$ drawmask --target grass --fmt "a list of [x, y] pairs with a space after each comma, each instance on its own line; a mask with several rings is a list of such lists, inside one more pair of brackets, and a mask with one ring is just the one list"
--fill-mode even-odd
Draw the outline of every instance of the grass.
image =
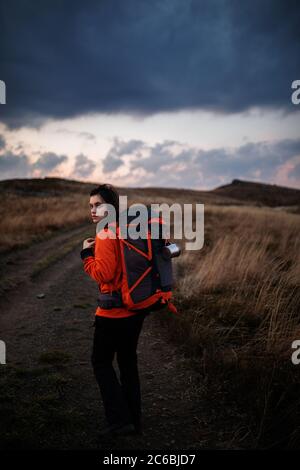
[[80, 447], [82, 433], [85, 428], [85, 421], [83, 416], [71, 402], [69, 397], [71, 383], [74, 378], [66, 371], [62, 374], [58, 373], [56, 367], [48, 365], [49, 366], [30, 369], [23, 369], [7, 366], [0, 370], [0, 450], [30, 449], [73, 448]]
[[31, 278], [33, 279], [50, 266], [61, 259], [73, 250], [82, 240], [82, 233], [80, 236], [76, 235], [75, 237], [69, 238], [67, 242], [66, 242], [60, 247], [56, 249], [54, 253], [49, 254], [40, 259], [35, 263], [33, 265], [31, 273]]
[[[299, 415], [300, 397], [295, 391], [300, 384], [300, 368], [291, 364], [292, 341], [300, 338], [299, 308], [300, 304], [300, 215], [275, 211], [271, 209], [247, 207], [225, 207], [207, 206], [205, 214], [205, 247], [198, 252], [184, 252], [181, 258], [175, 261], [178, 273], [175, 295], [180, 314], [177, 318], [166, 318], [172, 337], [179, 343], [185, 342], [186, 351], [194, 358], [194, 363], [213, 388], [221, 387], [228, 400], [239, 404], [240, 408], [247, 411], [247, 438], [251, 447], [269, 447], [280, 445], [291, 447], [300, 446]], [[235, 438], [240, 439], [238, 431]]]
[[40, 241], [50, 237], [59, 230], [69, 229], [80, 225], [89, 221], [89, 216], [86, 196], [82, 194], [71, 193], [66, 195], [41, 197], [35, 196], [31, 196], [21, 197], [13, 193], [3, 193], [0, 214], [0, 229], [1, 233], [0, 242], [0, 252], [8, 251], [17, 248], [25, 247], [34, 241]]
[[[200, 378], [205, 384], [213, 410], [227, 411], [241, 415], [240, 426], [232, 429], [231, 446], [253, 448], [300, 447], [299, 404], [300, 367], [291, 364], [292, 342], [300, 337], [299, 307], [300, 303], [300, 214], [290, 210], [252, 206], [247, 201], [236, 205], [220, 195], [204, 192], [148, 188], [120, 192], [129, 194], [129, 202], [159, 202], [205, 202], [205, 236], [203, 249], [197, 252], [184, 251], [180, 258], [174, 260], [177, 276], [174, 295], [179, 314], [159, 313], [155, 317], [166, 323], [171, 338], [185, 348]], [[71, 358], [62, 351], [47, 351], [39, 357], [40, 367], [34, 369], [0, 368], [0, 441], [5, 448], [47, 448], [53, 446], [64, 447], [72, 444], [80, 446], [79, 430], [83, 419], [67, 400], [70, 381], [68, 369]], [[67, 230], [88, 220], [87, 193], [75, 190], [58, 195], [52, 194], [21, 197], [13, 193], [3, 193], [0, 211], [0, 251], [18, 248], [54, 235], [58, 230]], [[48, 254], [35, 265], [33, 276], [53, 263], [76, 244], [75, 237], [52, 254]], [[72, 306], [84, 310], [88, 305], [83, 298]], [[7, 279], [8, 283], [14, 284], [14, 279]]]
[[74, 308], [81, 309], [86, 309], [94, 306], [90, 303], [77, 303], [73, 305]]
[[[33, 243], [52, 237], [57, 232], [72, 228], [90, 221], [88, 200], [90, 191], [100, 183], [86, 183], [56, 178], [48, 178], [42, 179], [34, 178], [22, 180], [17, 179], [0, 182], [1, 205], [0, 210], [0, 252], [6, 252], [18, 248], [26, 247]], [[182, 202], [190, 202], [201, 198], [201, 202], [213, 201], [217, 204], [223, 204], [227, 201], [232, 203], [232, 200], [223, 195], [219, 196], [212, 191], [204, 191], [182, 190], [167, 188], [118, 188], [121, 195], [128, 195], [128, 203], [135, 202], [172, 202], [180, 196]]]
[[70, 361], [71, 358], [69, 354], [63, 351], [57, 350], [52, 350], [54, 351], [49, 351], [42, 353], [39, 357], [39, 362], [43, 364], [62, 365], [63, 365]]

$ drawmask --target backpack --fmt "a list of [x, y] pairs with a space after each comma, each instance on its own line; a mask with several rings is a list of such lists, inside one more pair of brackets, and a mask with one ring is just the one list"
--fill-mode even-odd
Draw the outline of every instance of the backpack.
[[[162, 227], [165, 221], [160, 217], [151, 217], [151, 207], [147, 205], [148, 216], [147, 233], [136, 239], [130, 238], [129, 233], [126, 238], [122, 238], [120, 227], [117, 224], [116, 233], [120, 249], [122, 268], [122, 278], [121, 291], [108, 294], [100, 294], [98, 301], [99, 306], [103, 308], [124, 307], [132, 311], [148, 313], [167, 307], [173, 314], [178, 312], [172, 301], [173, 272], [172, 257], [167, 258], [163, 256], [163, 248], [170, 244], [169, 240], [163, 237], [163, 232]], [[151, 238], [151, 227], [157, 224], [156, 228], [159, 232], [159, 239]], [[135, 216], [129, 216], [127, 208], [127, 227], [134, 223]]]

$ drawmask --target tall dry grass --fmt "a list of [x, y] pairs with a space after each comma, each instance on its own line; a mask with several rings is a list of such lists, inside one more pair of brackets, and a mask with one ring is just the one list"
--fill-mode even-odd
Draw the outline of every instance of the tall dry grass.
[[[290, 396], [290, 389], [300, 385], [299, 368], [291, 363], [291, 343], [300, 336], [300, 217], [296, 214], [286, 213], [267, 208], [207, 206], [205, 212], [205, 244], [202, 250], [195, 252], [184, 252], [177, 262], [177, 282], [175, 295], [180, 308], [181, 322], [185, 323], [185, 339], [193, 354], [197, 354], [205, 374], [226, 381], [226, 377], [231, 377], [229, 389], [232, 396], [248, 410], [252, 423], [250, 427], [254, 445], [272, 445], [273, 440], [282, 440], [279, 429], [286, 429], [286, 435], [293, 436], [294, 445], [300, 445], [300, 435], [295, 433], [295, 413], [290, 414], [286, 412], [291, 403], [300, 405], [299, 394]], [[280, 427], [275, 418], [278, 411], [285, 426]]]
[[18, 195], [12, 194], [3, 195], [0, 208], [0, 251], [4, 251], [28, 245], [35, 240], [39, 240], [51, 235], [58, 230], [67, 230], [88, 221], [89, 217], [88, 197], [84, 195], [75, 193], [67, 195], [43, 197], [26, 196], [22, 197]]
[[300, 219], [298, 215], [276, 212], [271, 209], [219, 207], [209, 207], [206, 213], [208, 220], [213, 217], [214, 225], [208, 224], [207, 235], [214, 241], [208, 250], [206, 246], [202, 253], [185, 252], [180, 262], [186, 271], [178, 284], [177, 295], [185, 300], [199, 299], [203, 293], [215, 292], [216, 298], [222, 294], [222, 306], [215, 311], [219, 315], [231, 314], [234, 309], [238, 319], [244, 316], [259, 319], [264, 333], [262, 340], [266, 349], [279, 349], [294, 336], [299, 320], [298, 316], [300, 301], [299, 291], [300, 283]]

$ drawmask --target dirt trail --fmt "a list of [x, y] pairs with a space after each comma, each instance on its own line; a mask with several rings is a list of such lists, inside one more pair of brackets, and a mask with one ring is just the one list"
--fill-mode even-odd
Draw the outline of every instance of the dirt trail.
[[[42, 354], [51, 351], [64, 351], [71, 357], [68, 366], [71, 376], [66, 391], [67, 402], [84, 417], [84, 430], [74, 434], [67, 444], [62, 444], [63, 448], [77, 447], [84, 448], [126, 449], [150, 449], [217, 448], [224, 447], [224, 430], [219, 434], [216, 414], [200, 382], [196, 380], [196, 375], [189, 361], [180, 350], [168, 340], [167, 323], [164, 327], [156, 316], [163, 313], [158, 312], [146, 317], [138, 346], [138, 356], [142, 393], [144, 436], [125, 436], [112, 439], [108, 437], [100, 442], [97, 438], [97, 429], [104, 424], [103, 410], [98, 389], [93, 376], [90, 361], [93, 332], [92, 326], [95, 308], [97, 291], [96, 285], [83, 271], [80, 256], [81, 243], [78, 243], [60, 259], [47, 266], [36, 277], [30, 278], [31, 267], [40, 261], [46, 255], [50, 255], [67, 244], [73, 236], [78, 236], [78, 240], [90, 235], [90, 227], [81, 227], [35, 245], [2, 260], [10, 271], [20, 268], [18, 275], [21, 281], [16, 289], [7, 292], [0, 302], [0, 338], [7, 343], [7, 364], [25, 368], [37, 367]], [[43, 294], [44, 298], [37, 298], [38, 294]]]

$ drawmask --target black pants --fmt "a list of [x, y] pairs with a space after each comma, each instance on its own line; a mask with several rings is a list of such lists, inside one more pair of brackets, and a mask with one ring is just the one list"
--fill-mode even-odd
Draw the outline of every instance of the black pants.
[[[136, 351], [139, 337], [146, 313], [139, 313], [130, 317], [120, 318], [111, 318], [96, 316], [92, 358], [91, 358], [95, 376], [99, 386], [104, 407], [106, 419], [109, 425], [122, 422], [128, 422], [139, 423], [141, 419], [141, 394]], [[116, 352], [117, 356], [117, 361], [120, 372], [120, 383], [112, 363]]]

